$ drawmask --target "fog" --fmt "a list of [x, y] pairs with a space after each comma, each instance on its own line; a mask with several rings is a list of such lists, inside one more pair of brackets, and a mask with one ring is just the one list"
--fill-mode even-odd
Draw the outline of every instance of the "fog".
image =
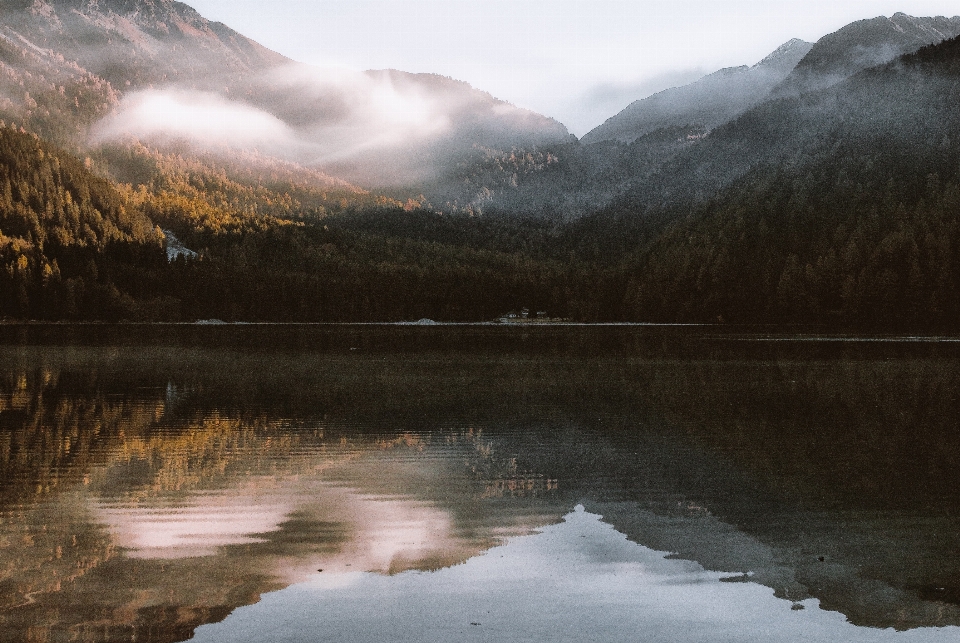
[[393, 71], [359, 72], [341, 68], [290, 64], [224, 86], [217, 78], [204, 80], [200, 90], [177, 84], [130, 93], [123, 97], [116, 109], [92, 128], [91, 143], [97, 145], [133, 138], [158, 146], [186, 141], [203, 150], [250, 150], [321, 169], [332, 168], [337, 175], [367, 185], [388, 185], [434, 177], [447, 163], [451, 154], [486, 145], [565, 140], [570, 135], [559, 123], [500, 101], [462, 82], [434, 75], [416, 75]]
[[291, 65], [271, 72], [257, 80], [250, 99], [296, 128], [300, 140], [309, 150], [309, 158], [303, 159], [318, 164], [349, 159], [362, 152], [414, 143], [440, 135], [449, 129], [451, 112], [457, 105], [451, 101], [443, 101], [416, 85], [399, 86], [390, 76], [376, 76], [335, 68], [321, 68], [304, 65]]
[[612, 117], [637, 100], [671, 88], [689, 84], [705, 76], [709, 71], [702, 68], [692, 68], [673, 72], [663, 73], [650, 78], [631, 81], [601, 81], [559, 103], [556, 111], [560, 120], [573, 132], [581, 137], [595, 127]]
[[441, 134], [448, 128], [450, 107], [432, 99], [416, 88], [399, 89], [388, 79], [339, 70], [324, 70], [296, 64], [256, 78], [240, 91], [213, 92], [171, 87], [134, 92], [125, 96], [115, 110], [92, 128], [91, 142], [96, 145], [133, 138], [157, 145], [187, 142], [204, 151], [233, 150], [253, 150], [295, 162], [316, 165], [352, 159], [361, 153], [407, 145]]
[[228, 144], [243, 148], [266, 148], [280, 151], [283, 145], [296, 142], [295, 132], [281, 120], [270, 114], [248, 105], [228, 100], [214, 93], [174, 89], [137, 91], [125, 97], [116, 111], [96, 125], [92, 132], [92, 142], [101, 143], [130, 136], [161, 143], [179, 140], [187, 140], [201, 147], [218, 147]]

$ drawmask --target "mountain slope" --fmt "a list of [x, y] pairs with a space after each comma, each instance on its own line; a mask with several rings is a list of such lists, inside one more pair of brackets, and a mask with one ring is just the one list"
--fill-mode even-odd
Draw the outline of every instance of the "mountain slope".
[[[479, 149], [493, 149], [504, 152], [572, 142], [576, 139], [556, 120], [513, 105], [460, 81], [433, 74], [416, 74], [392, 70], [373, 70], [363, 73], [363, 82], [353, 85], [357, 93], [339, 93], [340, 106], [331, 116], [323, 112], [295, 107], [299, 115], [289, 117], [274, 105], [289, 102], [289, 89], [273, 95], [265, 92], [251, 99], [287, 122], [297, 122], [308, 144], [308, 154], [317, 154], [314, 163], [325, 171], [361, 185], [376, 187], [399, 187], [444, 182], [448, 168], [477, 154]], [[363, 99], [381, 109], [375, 123], [351, 112], [351, 104]], [[390, 104], [379, 105], [384, 92], [390, 97]], [[317, 100], [330, 101], [331, 95], [325, 94]]]
[[[892, 17], [856, 22], [819, 40], [814, 46], [797, 40], [787, 43], [755, 66], [721, 70], [687, 86], [672, 89], [636, 102], [585, 136], [578, 147], [553, 147], [540, 152], [556, 160], [534, 171], [484, 175], [479, 169], [465, 179], [475, 185], [475, 193], [488, 209], [547, 212], [554, 219], [571, 220], [623, 198], [611, 210], [625, 213], [620, 222], [605, 225], [638, 225], [632, 212], [643, 212], [648, 224], [668, 222], [676, 209], [707, 200], [760, 165], [791, 164], [800, 153], [797, 146], [820, 145], [804, 139], [807, 133], [823, 132], [824, 122], [838, 117], [830, 104], [821, 104], [815, 92], [869, 67], [960, 33], [960, 18], [915, 18], [898, 13]], [[807, 118], [795, 131], [783, 132], [780, 110], [795, 110], [800, 106]], [[874, 123], [880, 137], [897, 138], [904, 125], [893, 118]], [[852, 111], [843, 117], [855, 121], [864, 116], [880, 117], [869, 97], [861, 101], [862, 114]], [[735, 129], [724, 135], [724, 125], [740, 117], [759, 126], [757, 132]], [[882, 103], [911, 122], [909, 116], [896, 111], [896, 98]], [[924, 95], [936, 104], [937, 95]], [[798, 99], [800, 103], [783, 102], [788, 98]], [[749, 116], [754, 109], [763, 117]], [[601, 143], [605, 148], [588, 149]]]
[[[951, 105], [933, 86], [942, 81], [943, 74], [920, 73], [913, 66], [898, 75], [892, 63], [864, 70], [826, 89], [813, 89], [797, 96], [773, 98], [749, 110], [731, 122], [717, 128], [683, 153], [667, 161], [654, 173], [639, 177], [628, 193], [625, 207], [659, 213], [704, 202], [757, 168], [792, 168], [812, 156], [855, 139], [877, 145], [890, 144], [892, 150], [910, 150], [922, 158], [935, 153], [939, 146], [939, 138], [931, 148], [931, 136], [923, 127], [940, 128], [944, 136], [953, 137], [944, 127]], [[920, 24], [932, 19], [911, 19]], [[906, 79], [912, 79], [916, 86], [908, 86]]]
[[52, 64], [64, 61], [57, 58], [57, 54], [121, 89], [165, 82], [186, 82], [202, 84], [216, 78], [235, 77], [270, 68], [290, 61], [219, 23], [209, 21], [184, 3], [167, 0], [3, 0], [5, 19], [0, 33], [10, 42], [21, 44], [52, 57]]
[[221, 25], [207, 21], [186, 5], [168, 0], [0, 0], [3, 19], [0, 23], [0, 118], [16, 122], [57, 144], [77, 151], [86, 145], [89, 128], [116, 109], [125, 94], [156, 85], [178, 83], [195, 88], [224, 88], [229, 84], [290, 61]]
[[635, 103], [588, 134], [577, 143], [541, 141], [536, 146], [518, 150], [480, 149], [449, 166], [445, 183], [425, 189], [439, 206], [474, 212], [495, 212], [531, 215], [555, 221], [570, 221], [603, 208], [626, 192], [631, 185], [643, 181], [684, 150], [697, 144], [712, 127], [722, 124], [761, 100], [771, 87], [785, 77], [811, 45], [799, 40], [790, 40], [755, 66], [722, 70], [690, 85], [669, 90]]
[[112, 183], [91, 174], [81, 162], [32, 136], [8, 127], [0, 127], [0, 267], [0, 316], [58, 319], [83, 317], [104, 318], [133, 317], [138, 307], [132, 296], [148, 296], [150, 286], [144, 272], [165, 262], [162, 246], [163, 236], [148, 218], [128, 205]]
[[[637, 102], [583, 138], [581, 142], [638, 140], [639, 136], [666, 125], [698, 125], [712, 131], [704, 138], [694, 130], [684, 150], [677, 147], [664, 149], [659, 167], [633, 164], [634, 155], [627, 155], [626, 163], [633, 171], [631, 180], [623, 182], [621, 169], [618, 178], [596, 177], [593, 182], [609, 184], [608, 194], [616, 194], [615, 183], [620, 182], [620, 192], [628, 196], [619, 210], [651, 210], [647, 216], [669, 221], [668, 209], [704, 200], [738, 180], [758, 164], [790, 164], [799, 153], [796, 145], [808, 145], [801, 132], [820, 132], [825, 124], [817, 120], [835, 118], [836, 111], [818, 101], [816, 93], [871, 66], [892, 60], [897, 56], [960, 34], [960, 18], [916, 18], [901, 14], [856, 22], [820, 39], [815, 45], [792, 41], [754, 67], [722, 70], [688, 86], [676, 88]], [[792, 133], [783, 132], [781, 109], [794, 109], [785, 98], [799, 99], [809, 118]], [[732, 130], [732, 135], [723, 134], [724, 124], [742, 115], [746, 122], [765, 123], [759, 131]], [[873, 125], [894, 138], [903, 125], [889, 120]], [[862, 115], [879, 114], [868, 98], [862, 102], [863, 114], [851, 113], [845, 118], [857, 120]], [[763, 116], [759, 121], [750, 115], [752, 109]], [[895, 111], [895, 102], [887, 106]]]
[[513, 106], [458, 81], [427, 74], [407, 74], [391, 70], [364, 73], [318, 68], [292, 62], [218, 23], [208, 21], [187, 5], [167, 0], [0, 0], [4, 17], [0, 30], [0, 118], [19, 124], [77, 152], [89, 147], [135, 140], [168, 149], [194, 149], [197, 154], [218, 154], [234, 162], [239, 150], [337, 173], [341, 177], [370, 186], [408, 187], [427, 178], [436, 179], [442, 169], [477, 146], [504, 149], [570, 140], [570, 134], [556, 121]]
[[[960, 39], [953, 39], [856, 75], [825, 90], [762, 105], [716, 131], [697, 148], [665, 170], [654, 192], [639, 197], [633, 215], [663, 228], [639, 255], [627, 297], [632, 317], [649, 320], [812, 321], [875, 326], [954, 328], [960, 315], [960, 231], [956, 219], [960, 206], [960, 123]], [[716, 178], [733, 165], [725, 186]]]
[[[424, 211], [406, 212], [395, 204], [378, 200], [361, 201], [362, 209], [342, 205], [343, 212], [311, 217], [306, 200], [333, 198], [292, 184], [289, 194], [257, 190], [180, 158], [142, 150], [137, 162], [158, 165], [164, 183], [135, 190], [93, 175], [79, 160], [18, 129], [0, 126], [0, 319], [182, 321], [213, 318], [249, 321], [397, 321], [424, 318], [473, 321], [493, 318], [508, 310], [526, 307], [563, 314], [567, 301], [591, 290], [592, 279], [575, 286], [566, 282], [566, 268], [535, 253], [528, 247], [545, 229], [470, 217], [447, 217]], [[164, 251], [165, 235], [155, 224], [170, 225], [196, 255], [168, 257]], [[278, 167], [273, 180], [298, 181], [300, 176]]]
[[796, 67], [772, 93], [772, 97], [794, 96], [828, 87], [864, 69], [887, 62], [901, 55], [914, 52], [923, 46], [937, 43], [960, 35], [960, 16], [951, 18], [939, 17], [912, 17], [900, 12], [888, 17], [881, 16], [876, 18], [854, 22], [831, 34], [826, 35], [817, 41]]
[[745, 66], [723, 69], [688, 85], [673, 88], [635, 102], [580, 139], [587, 144], [610, 140], [629, 143], [644, 135], [659, 129], [688, 126], [697, 126], [710, 129], [727, 121], [758, 103], [793, 70], [794, 66], [809, 52], [812, 44], [793, 38], [752, 67]]

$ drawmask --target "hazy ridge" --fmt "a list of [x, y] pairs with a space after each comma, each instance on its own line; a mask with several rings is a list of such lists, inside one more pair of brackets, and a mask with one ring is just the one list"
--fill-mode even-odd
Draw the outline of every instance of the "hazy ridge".
[[814, 46], [809, 43], [793, 38], [752, 67], [743, 66], [719, 70], [691, 84], [667, 90], [633, 103], [621, 112], [587, 134], [581, 139], [585, 144], [609, 140], [631, 143], [644, 134], [670, 127], [697, 126], [710, 129], [727, 121], [765, 99], [771, 90], [785, 79]]

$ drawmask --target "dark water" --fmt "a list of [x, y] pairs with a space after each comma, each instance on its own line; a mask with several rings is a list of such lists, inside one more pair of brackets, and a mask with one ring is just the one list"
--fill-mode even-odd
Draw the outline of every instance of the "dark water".
[[729, 641], [960, 641], [960, 344], [949, 339], [777, 337], [690, 327], [92, 326], [1, 326], [0, 331], [0, 641], [285, 641], [476, 640], [517, 641], [598, 640]]

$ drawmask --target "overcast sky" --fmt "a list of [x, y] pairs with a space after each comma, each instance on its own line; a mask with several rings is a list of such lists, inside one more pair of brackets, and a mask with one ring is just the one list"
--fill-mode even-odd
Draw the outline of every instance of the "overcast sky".
[[186, 0], [207, 18], [222, 22], [274, 50], [301, 62], [364, 69], [393, 68], [411, 72], [429, 72], [454, 77], [517, 105], [554, 117], [579, 137], [634, 100], [724, 67], [755, 63], [784, 42], [795, 37], [812, 42], [854, 20], [902, 12], [917, 16], [960, 14], [960, 4], [946, 0], [714, 0], [370, 0]]

